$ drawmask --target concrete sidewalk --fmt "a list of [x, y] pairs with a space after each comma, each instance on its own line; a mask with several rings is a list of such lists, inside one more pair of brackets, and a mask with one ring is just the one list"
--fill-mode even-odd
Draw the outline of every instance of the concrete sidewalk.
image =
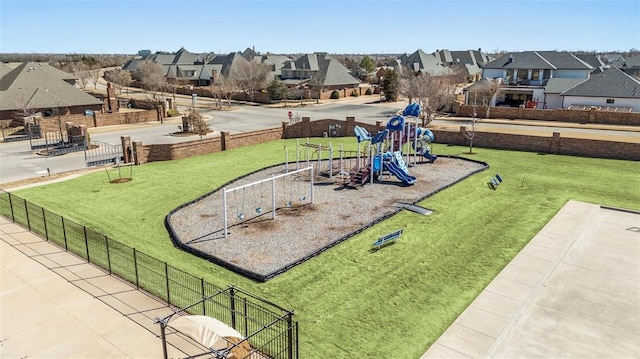
[[[23, 228], [0, 216], [0, 358], [162, 358], [163, 352], [159, 332], [159, 325], [154, 323], [154, 318], [169, 315], [173, 311], [167, 304], [154, 298], [72, 254], [49, 243]], [[172, 358], [185, 357], [201, 353], [204, 351], [180, 335], [174, 333], [168, 336], [168, 356]]]
[[562, 209], [499, 274], [430, 348], [421, 358], [639, 358], [640, 352], [640, 214], [603, 208], [597, 205], [570, 201]]

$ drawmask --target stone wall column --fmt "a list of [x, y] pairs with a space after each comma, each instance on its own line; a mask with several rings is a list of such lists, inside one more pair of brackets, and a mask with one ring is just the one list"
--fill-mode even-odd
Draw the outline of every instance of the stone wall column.
[[121, 140], [123, 155], [123, 162], [126, 163], [130, 163], [132, 160], [131, 145], [131, 141], [130, 136], [121, 136]]
[[221, 131], [221, 151], [225, 151], [225, 150], [229, 149], [230, 145], [230, 132], [228, 131]]
[[310, 117], [302, 117], [302, 132], [301, 134], [303, 138], [310, 137], [311, 137], [311, 132]]
[[553, 136], [551, 140], [551, 146], [550, 153], [553, 154], [558, 154], [560, 142], [560, 136], [561, 136], [560, 132], [553, 132]]
[[142, 162], [142, 153], [138, 153], [142, 150], [142, 141], [132, 142], [133, 146], [133, 160], [135, 165], [140, 165]]
[[345, 130], [347, 134], [354, 134], [355, 124], [355, 117], [351, 116], [347, 116], [346, 119]]

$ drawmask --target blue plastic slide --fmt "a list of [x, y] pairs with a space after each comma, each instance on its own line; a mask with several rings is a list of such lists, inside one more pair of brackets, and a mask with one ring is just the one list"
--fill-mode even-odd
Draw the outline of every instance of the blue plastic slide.
[[414, 184], [416, 180], [416, 177], [410, 175], [397, 164], [394, 162], [387, 162], [389, 163], [385, 163], [385, 168], [387, 169], [401, 181], [405, 184], [410, 185]]

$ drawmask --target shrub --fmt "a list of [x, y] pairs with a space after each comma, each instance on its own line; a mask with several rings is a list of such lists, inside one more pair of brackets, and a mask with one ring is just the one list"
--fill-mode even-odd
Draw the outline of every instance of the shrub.
[[339, 91], [335, 90], [331, 92], [330, 99], [339, 99], [340, 97]]
[[365, 95], [372, 95], [372, 91], [371, 88], [368, 88], [365, 93]]
[[169, 109], [167, 112], [167, 117], [175, 117], [180, 116], [180, 112], [176, 109]]
[[354, 97], [358, 97], [359, 96], [357, 91], [355, 90], [352, 91], [350, 96]]

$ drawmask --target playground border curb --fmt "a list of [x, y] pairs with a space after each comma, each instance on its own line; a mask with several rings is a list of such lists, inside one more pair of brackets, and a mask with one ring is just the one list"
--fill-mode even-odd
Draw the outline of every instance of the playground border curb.
[[[320, 248], [316, 251], [267, 274], [261, 274], [251, 271], [210, 254], [192, 247], [180, 241], [170, 221], [171, 216], [176, 212], [183, 208], [199, 201], [218, 192], [227, 186], [235, 182], [258, 172], [285, 165], [285, 162], [269, 166], [251, 172], [227, 182], [214, 190], [198, 197], [173, 209], [165, 218], [164, 222], [170, 238], [174, 246], [180, 249], [248, 278], [260, 282], [265, 282], [309, 260], [333, 247], [387, 219], [392, 217], [405, 209], [400, 208], [386, 215], [379, 217], [360, 228], [341, 237], [335, 241], [325, 246]], [[476, 174], [487, 170], [490, 166], [485, 162], [458, 156], [445, 155], [441, 157], [448, 158], [453, 158], [476, 163], [484, 167], [475, 170], [460, 178], [453, 182], [441, 187], [411, 203], [416, 204]]]

